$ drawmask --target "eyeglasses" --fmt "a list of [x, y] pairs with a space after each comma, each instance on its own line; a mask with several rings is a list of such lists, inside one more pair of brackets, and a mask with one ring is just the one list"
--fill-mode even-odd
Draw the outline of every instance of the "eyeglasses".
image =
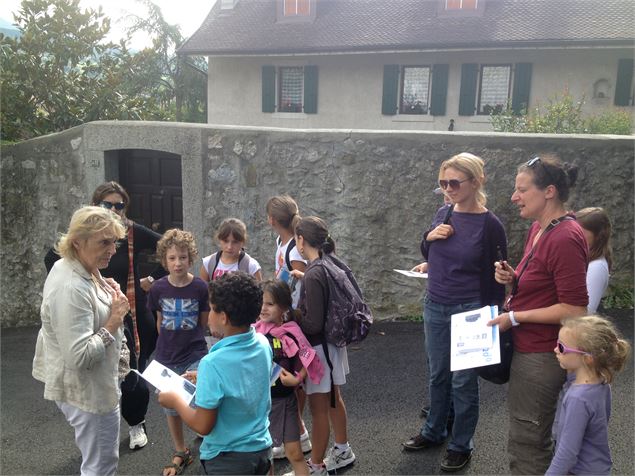
[[125, 203], [123, 202], [119, 202], [115, 203], [107, 201], [101, 201], [98, 205], [102, 207], [110, 210], [114, 207], [116, 210], [120, 211], [124, 209], [125, 207]]
[[459, 181], [460, 180], [454, 179], [450, 179], [452, 180], [439, 180], [439, 182], [438, 182], [440, 186], [443, 190], [447, 190], [449, 188], [453, 190], [459, 189], [462, 183], [463, 183], [472, 179], [467, 179]]
[[533, 158], [526, 162], [526, 167], [531, 168], [536, 164], [540, 164], [545, 172], [548, 176], [551, 182], [547, 185], [553, 184], [555, 186], [556, 182], [553, 176], [549, 170], [542, 161], [540, 157], [538, 156]]
[[559, 354], [575, 353], [583, 355], [591, 355], [590, 353], [576, 349], [568, 347], [558, 339], [557, 342], [557, 347]]

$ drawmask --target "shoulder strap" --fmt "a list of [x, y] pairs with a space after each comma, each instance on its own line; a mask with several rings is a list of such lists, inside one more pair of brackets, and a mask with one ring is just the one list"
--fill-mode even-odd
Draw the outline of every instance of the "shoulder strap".
[[[210, 256], [210, 259], [208, 263], [208, 269], [207, 267], [209, 278], [211, 282], [213, 279], [213, 275], [218, 266], [219, 261], [222, 253], [222, 250], [220, 250]], [[213, 262], [213, 266], [212, 268], [212, 264]]]
[[285, 256], [285, 260], [287, 267], [288, 271], [292, 271], [292, 267], [290, 257], [290, 253], [293, 248], [296, 247], [296, 243], [295, 238], [292, 238], [289, 242], [286, 251]]
[[239, 256], [238, 263], [238, 267], [239, 271], [242, 271], [248, 274], [249, 274], [249, 269], [251, 258], [246, 252], [242, 249]]

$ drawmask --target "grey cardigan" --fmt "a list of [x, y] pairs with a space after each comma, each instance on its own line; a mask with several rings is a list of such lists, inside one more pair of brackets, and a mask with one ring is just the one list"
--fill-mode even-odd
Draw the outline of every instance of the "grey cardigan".
[[41, 313], [42, 326], [38, 335], [32, 373], [33, 377], [45, 383], [44, 398], [73, 405], [86, 412], [104, 414], [114, 410], [118, 404], [120, 393], [118, 378], [118, 365], [123, 339], [123, 328], [119, 329], [113, 336], [116, 341], [106, 346], [97, 332], [103, 327], [110, 315], [111, 297], [94, 283], [89, 272], [76, 260], [62, 259], [55, 263], [44, 285]]

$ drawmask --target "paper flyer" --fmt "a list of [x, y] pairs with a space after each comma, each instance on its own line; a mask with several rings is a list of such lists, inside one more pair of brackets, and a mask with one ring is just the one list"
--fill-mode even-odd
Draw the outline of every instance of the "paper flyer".
[[498, 316], [498, 306], [486, 306], [480, 309], [451, 315], [451, 371], [455, 371], [501, 363], [500, 347], [499, 326], [488, 327], [487, 323]]
[[392, 270], [405, 276], [423, 279], [427, 279], [428, 277], [428, 273], [423, 273], [412, 271], [406, 270], [394, 269]]
[[189, 405], [195, 394], [196, 386], [192, 383], [174, 372], [155, 360], [152, 360], [143, 373], [133, 370], [157, 389], [160, 391], [175, 391]]

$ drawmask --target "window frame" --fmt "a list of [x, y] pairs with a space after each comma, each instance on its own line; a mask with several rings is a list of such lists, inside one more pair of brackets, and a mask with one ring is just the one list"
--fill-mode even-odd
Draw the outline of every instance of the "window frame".
[[[304, 106], [305, 108], [304, 99], [305, 86], [304, 73], [304, 66], [278, 66], [276, 69], [276, 112], [288, 114], [295, 114], [304, 113]], [[294, 69], [300, 69], [302, 77], [300, 99], [301, 97], [300, 110], [295, 111], [293, 110], [283, 110], [282, 105], [282, 97], [283, 75], [283, 70], [291, 70]]]
[[514, 71], [513, 64], [509, 63], [503, 63], [501, 64], [480, 64], [479, 67], [478, 82], [476, 102], [476, 116], [489, 116], [491, 112], [482, 111], [481, 105], [482, 101], [483, 75], [485, 68], [492, 67], [508, 67], [509, 73], [507, 84], [507, 95], [505, 103], [503, 107], [510, 103], [511, 99], [513, 81]]
[[[397, 103], [397, 107], [398, 115], [415, 116], [429, 116], [431, 107], [430, 101], [431, 97], [432, 81], [432, 74], [433, 66], [429, 63], [424, 65], [400, 65], [399, 74], [400, 76]], [[405, 71], [408, 67], [412, 69], [417, 68], [422, 69], [424, 68], [428, 70], [428, 81], [426, 95], [426, 103], [425, 112], [404, 112], [404, 104], [403, 100], [405, 81]]]
[[444, 9], [447, 11], [474, 11], [478, 10], [479, 6], [479, 0], [473, 0], [474, 2], [474, 7], [468, 9], [463, 7], [463, 4], [464, 0], [457, 0], [460, 2], [458, 8], [448, 8], [448, 2], [452, 0], [444, 0]]

